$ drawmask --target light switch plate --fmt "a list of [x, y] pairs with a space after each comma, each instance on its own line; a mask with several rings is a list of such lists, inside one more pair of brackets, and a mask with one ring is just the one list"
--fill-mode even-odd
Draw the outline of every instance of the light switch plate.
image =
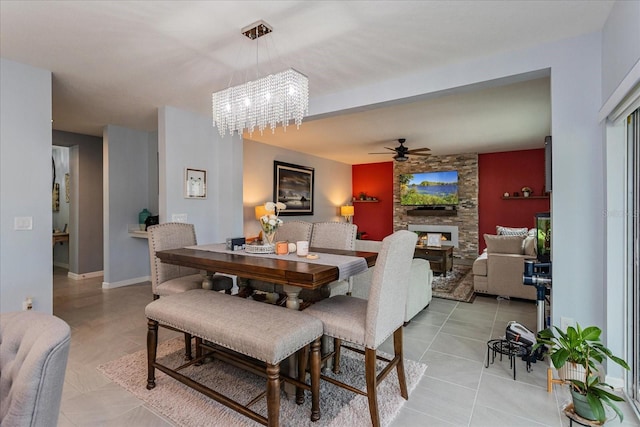
[[33, 217], [29, 216], [27, 217], [14, 217], [14, 229], [17, 230], [32, 230], [33, 228]]
[[172, 222], [174, 222], [187, 223], [188, 219], [188, 217], [186, 213], [181, 213], [183, 214], [172, 214]]

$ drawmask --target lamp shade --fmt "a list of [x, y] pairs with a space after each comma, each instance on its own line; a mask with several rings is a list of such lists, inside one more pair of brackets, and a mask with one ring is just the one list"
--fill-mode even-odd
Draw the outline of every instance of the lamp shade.
[[275, 213], [273, 212], [275, 211], [268, 211], [265, 207], [264, 205], [257, 205], [259, 206], [255, 206], [255, 218], [256, 220], [260, 220], [262, 216]]
[[354, 206], [344, 205], [346, 206], [341, 206], [340, 210], [341, 214], [341, 216], [348, 217], [350, 217], [354, 215]]

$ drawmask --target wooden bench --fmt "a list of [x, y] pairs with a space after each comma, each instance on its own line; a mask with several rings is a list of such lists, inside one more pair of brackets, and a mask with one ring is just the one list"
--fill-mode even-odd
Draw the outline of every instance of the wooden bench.
[[[155, 372], [156, 368], [175, 379], [234, 410], [264, 425], [279, 426], [280, 394], [280, 379], [296, 385], [296, 403], [304, 403], [304, 390], [310, 390], [312, 397], [311, 421], [319, 420], [320, 340], [323, 333], [323, 326], [320, 320], [301, 312], [206, 290], [193, 290], [163, 297], [147, 305], [145, 312], [148, 322], [147, 348], [148, 354], [148, 371], [147, 390], [155, 388]], [[182, 368], [195, 364], [212, 355], [242, 368], [266, 377], [267, 418], [253, 411], [247, 407], [258, 399], [253, 400], [246, 406], [178, 372]], [[196, 359], [174, 369], [156, 362], [156, 354], [159, 325], [168, 326], [196, 337]], [[280, 372], [280, 362], [298, 353], [298, 378], [291, 378]], [[310, 359], [311, 385], [306, 383], [307, 358]], [[204, 348], [208, 353], [202, 354]]]

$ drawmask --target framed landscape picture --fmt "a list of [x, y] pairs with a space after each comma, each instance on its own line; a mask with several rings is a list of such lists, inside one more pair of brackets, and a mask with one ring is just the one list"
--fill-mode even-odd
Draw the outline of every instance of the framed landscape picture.
[[314, 172], [313, 168], [286, 163], [274, 161], [274, 201], [281, 202], [287, 206], [286, 210], [281, 211], [280, 215], [294, 216], [301, 215], [313, 215], [313, 202]]

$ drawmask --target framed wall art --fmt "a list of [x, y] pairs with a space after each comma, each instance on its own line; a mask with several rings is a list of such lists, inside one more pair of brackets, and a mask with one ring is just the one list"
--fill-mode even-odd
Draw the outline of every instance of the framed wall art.
[[184, 192], [185, 198], [204, 199], [206, 198], [206, 170], [186, 168], [185, 177], [185, 187]]
[[282, 202], [288, 207], [282, 211], [281, 210], [280, 215], [292, 216], [303, 215], [313, 215], [314, 168], [274, 161], [274, 201]]

